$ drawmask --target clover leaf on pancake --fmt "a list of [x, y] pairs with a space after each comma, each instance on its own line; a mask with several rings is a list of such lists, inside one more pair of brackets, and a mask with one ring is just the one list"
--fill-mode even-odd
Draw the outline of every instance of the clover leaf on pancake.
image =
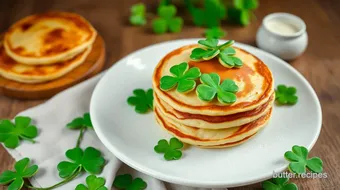
[[18, 161], [17, 161], [14, 167], [16, 171], [12, 171], [8, 170], [4, 172], [0, 175], [0, 183], [1, 185], [10, 184], [8, 187], [8, 190], [19, 190], [23, 187], [25, 178], [29, 178], [33, 176], [37, 173], [38, 169], [38, 167], [37, 165], [33, 165], [29, 167], [28, 168], [30, 160], [29, 158], [24, 158]]
[[225, 43], [221, 45], [218, 45], [218, 40], [214, 38], [208, 38], [205, 40], [199, 40], [198, 43], [203, 46], [192, 50], [190, 57], [191, 60], [196, 61], [209, 60], [218, 57], [218, 59], [221, 65], [228, 68], [239, 67], [240, 67], [244, 64], [243, 63], [241, 59], [235, 56], [236, 52], [236, 50], [232, 47], [230, 47], [234, 44], [234, 40], [230, 40]]
[[67, 161], [63, 161], [58, 164], [57, 168], [59, 172], [59, 176], [62, 178], [67, 178], [71, 176], [76, 176], [83, 170], [91, 174], [97, 174], [101, 172], [105, 162], [104, 158], [101, 155], [100, 151], [92, 147], [87, 147], [84, 151], [80, 148], [76, 147], [78, 148], [71, 149], [66, 151], [66, 157], [70, 159], [72, 162]]
[[220, 76], [216, 73], [212, 73], [208, 74], [203, 74], [200, 78], [202, 84], [198, 85], [196, 89], [196, 92], [200, 100], [209, 102], [213, 100], [217, 93], [217, 98], [220, 103], [225, 104], [230, 104], [235, 102], [237, 98], [235, 94], [238, 90], [238, 87], [234, 81], [229, 79], [224, 80], [220, 85]]
[[211, 27], [213, 28], [206, 29], [204, 34], [206, 38], [213, 38], [217, 39], [222, 38], [226, 35], [226, 32], [224, 31], [219, 27]]
[[317, 157], [314, 157], [309, 159], [308, 156], [308, 151], [306, 147], [300, 146], [296, 145], [292, 147], [292, 151], [287, 151], [284, 155], [285, 159], [289, 161], [290, 163], [288, 167], [288, 169], [292, 172], [299, 174], [305, 173], [306, 171], [306, 167], [311, 171], [314, 173], [318, 173], [322, 172], [323, 168], [323, 163], [321, 159]]
[[13, 123], [9, 120], [2, 120], [0, 123], [0, 142], [3, 142], [4, 144], [7, 148], [11, 148], [13, 149], [19, 146], [19, 142], [21, 138], [22, 139], [35, 143], [33, 139], [37, 136], [38, 132], [36, 126], [32, 125], [31, 122], [32, 119], [28, 117], [21, 116], [17, 116], [14, 120], [16, 121]]
[[165, 160], [177, 160], [181, 158], [182, 154], [181, 150], [179, 149], [183, 148], [183, 143], [176, 138], [174, 137], [170, 139], [170, 143], [168, 143], [168, 141], [164, 139], [163, 139], [157, 142], [159, 143], [154, 147], [155, 152], [160, 153], [164, 153], [164, 156]]
[[80, 184], [76, 186], [75, 190], [106, 190], [108, 189], [104, 186], [105, 184], [105, 179], [101, 177], [97, 177], [94, 175], [90, 175], [86, 178], [86, 182], [87, 186], [83, 185], [85, 184]]
[[283, 105], [293, 105], [297, 103], [298, 101], [298, 96], [297, 98], [296, 93], [297, 91], [295, 87], [287, 87], [286, 85], [282, 85], [282, 84], [277, 86], [277, 90], [275, 90], [275, 98], [278, 104]]
[[298, 188], [296, 184], [292, 183], [288, 183], [289, 179], [287, 178], [272, 178], [272, 179], [262, 182], [262, 188], [265, 190], [297, 190]]
[[120, 190], [144, 190], [147, 186], [147, 184], [143, 179], [139, 178], [135, 178], [134, 180], [130, 174], [122, 174], [124, 175], [119, 175], [115, 177], [113, 184], [113, 186]]
[[147, 89], [149, 90], [145, 91], [142, 89], [135, 89], [132, 93], [136, 96], [132, 96], [127, 99], [128, 104], [131, 105], [135, 106], [135, 111], [138, 113], [145, 113], [149, 110], [153, 110], [153, 90], [151, 89]]
[[166, 91], [170, 90], [176, 87], [177, 85], [177, 91], [181, 93], [184, 93], [192, 91], [196, 86], [196, 84], [195, 79], [199, 78], [201, 75], [200, 69], [196, 67], [193, 67], [189, 69], [189, 67], [188, 63], [184, 62], [177, 65], [171, 66], [170, 71], [173, 76], [163, 76], [160, 80], [160, 86], [161, 90]]

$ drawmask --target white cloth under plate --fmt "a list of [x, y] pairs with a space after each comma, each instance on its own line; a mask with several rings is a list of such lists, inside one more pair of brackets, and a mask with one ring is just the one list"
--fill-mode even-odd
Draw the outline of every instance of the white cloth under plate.
[[[74, 148], [79, 134], [79, 130], [70, 130], [64, 126], [74, 118], [81, 116], [84, 112], [89, 112], [90, 99], [95, 86], [103, 74], [83, 82], [56, 95], [45, 103], [29, 109], [18, 114], [22, 116], [28, 116], [32, 118], [34, 123], [38, 128], [39, 133], [35, 144], [25, 141], [21, 141], [20, 146], [15, 149], [6, 149], [16, 161], [26, 157], [30, 157], [33, 163], [39, 165], [39, 171], [36, 176], [31, 179], [32, 186], [47, 187], [63, 180], [58, 176], [57, 165], [60, 161], [68, 160], [65, 156], [66, 150]], [[134, 177], [141, 177], [148, 183], [147, 190], [199, 190], [203, 188], [193, 188], [172, 184], [168, 184], [134, 170], [122, 163], [113, 155], [105, 147], [100, 141], [93, 130], [87, 130], [81, 142], [81, 148], [85, 148], [91, 146], [100, 150], [107, 162], [100, 176], [106, 178], [106, 186], [110, 189], [116, 174], [130, 173]], [[64, 190], [71, 190], [81, 183], [85, 184], [85, 178], [88, 176], [83, 174], [72, 181], [58, 188]]]

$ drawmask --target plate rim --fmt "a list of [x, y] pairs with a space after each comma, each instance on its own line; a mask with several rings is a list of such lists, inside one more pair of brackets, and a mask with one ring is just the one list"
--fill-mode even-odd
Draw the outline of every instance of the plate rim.
[[[111, 144], [107, 138], [105, 138], [103, 134], [99, 128], [96, 120], [92, 120], [93, 127], [99, 139], [110, 152], [125, 164], [138, 171], [145, 174], [166, 182], [183, 185], [194, 187], [220, 188], [231, 187], [235, 187], [244, 186], [264, 181], [268, 179], [272, 178], [273, 172], [269, 174], [262, 175], [259, 177], [254, 177], [250, 179], [246, 182], [241, 182], [237, 181], [232, 183], [226, 183], [223, 181], [199, 181], [184, 179], [175, 176], [171, 176], [157, 171], [144, 166], [134, 161], [120, 152], [116, 147], [111, 145]], [[235, 46], [241, 46], [246, 47], [251, 49], [255, 49], [265, 56], [267, 56], [272, 59], [278, 62], [282, 62], [284, 66], [296, 75], [303, 83], [311, 93], [314, 100], [318, 109], [317, 114], [320, 119], [318, 124], [317, 133], [313, 140], [307, 148], [310, 151], [313, 147], [318, 139], [321, 131], [322, 125], [322, 113], [321, 104], [313, 87], [301, 73], [288, 63], [272, 54], [253, 46], [242, 43], [235, 42]], [[115, 68], [119, 65], [123, 64], [128, 58], [143, 51], [153, 48], [153, 47], [169, 43], [197, 41], [204, 38], [189, 38], [185, 39], [182, 39], [166, 41], [154, 44], [144, 47], [129, 54], [125, 56], [121, 59], [111, 66], [98, 82], [95, 87], [91, 96], [90, 105], [90, 114], [93, 115], [94, 105], [94, 100], [98, 91], [100, 85], [108, 75], [109, 72], [114, 72]], [[279, 168], [275, 168], [275, 173], [280, 173], [284, 171], [288, 167], [288, 163], [283, 166]], [[227, 40], [219, 40], [223, 42]]]

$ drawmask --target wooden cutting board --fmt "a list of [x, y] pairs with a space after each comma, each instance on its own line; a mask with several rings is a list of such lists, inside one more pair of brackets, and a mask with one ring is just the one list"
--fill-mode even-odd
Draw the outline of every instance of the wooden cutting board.
[[84, 63], [77, 67], [73, 70], [65, 75], [57, 79], [48, 82], [35, 84], [27, 84], [14, 81], [4, 78], [0, 76], [0, 94], [10, 97], [21, 99], [42, 99], [49, 98], [61, 91], [84, 80], [93, 76], [100, 72], [103, 68], [105, 61], [105, 45], [102, 37], [98, 35], [94, 43], [91, 51]]

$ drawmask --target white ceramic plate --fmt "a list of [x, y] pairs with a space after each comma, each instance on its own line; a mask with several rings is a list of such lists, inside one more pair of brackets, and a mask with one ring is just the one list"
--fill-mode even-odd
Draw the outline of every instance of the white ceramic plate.
[[91, 100], [90, 111], [94, 128], [99, 138], [108, 149], [123, 162], [135, 169], [154, 177], [168, 182], [190, 186], [203, 187], [232, 187], [250, 184], [262, 181], [272, 177], [273, 172], [282, 172], [288, 165], [283, 156], [286, 151], [290, 150], [293, 145], [301, 145], [306, 147], [310, 150], [318, 138], [322, 123], [321, 107], [315, 92], [305, 78], [286, 62], [270, 54], [256, 48], [242, 44], [235, 44], [257, 56], [272, 70], [276, 85], [283, 84], [295, 86], [298, 90], [299, 102], [294, 106], [288, 107], [284, 106], [280, 107], [275, 106], [272, 117], [268, 125], [253, 138], [241, 145], [232, 148], [216, 150], [202, 149], [192, 146], [185, 150], [182, 159], [175, 161], [165, 161], [162, 155], [154, 152], [153, 148], [161, 138], [169, 139], [171, 136], [158, 126], [152, 112], [143, 115], [135, 113], [134, 107], [127, 105], [127, 98], [132, 95], [132, 91], [137, 88], [142, 88], [146, 89], [151, 87], [151, 79], [154, 68], [160, 59], [169, 52], [183, 45], [197, 43], [198, 39], [188, 39], [161, 43], [150, 46], [133, 53], [119, 61], [110, 69], [100, 81], [95, 89]]

